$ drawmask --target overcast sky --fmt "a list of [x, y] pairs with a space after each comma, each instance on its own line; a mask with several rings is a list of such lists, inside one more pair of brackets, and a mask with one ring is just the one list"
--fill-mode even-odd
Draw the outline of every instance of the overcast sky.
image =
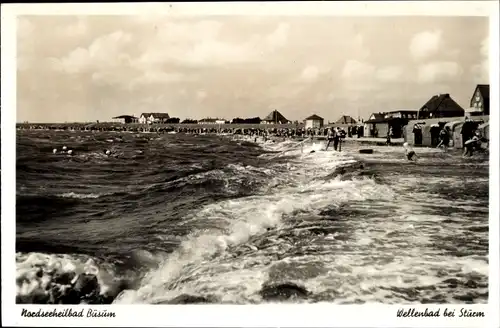
[[114, 116], [125, 114], [139, 115], [143, 112], [167, 112], [173, 117], [187, 118], [220, 117], [224, 118], [264, 116], [276, 108], [290, 120], [301, 120], [314, 113], [332, 122], [342, 115], [366, 118], [373, 112], [420, 108], [433, 94], [448, 93], [463, 107], [468, 107], [476, 83], [488, 83], [488, 19], [479, 17], [345, 17], [212, 16], [188, 18], [125, 16], [22, 16], [18, 21], [17, 121], [49, 122], [110, 120]]

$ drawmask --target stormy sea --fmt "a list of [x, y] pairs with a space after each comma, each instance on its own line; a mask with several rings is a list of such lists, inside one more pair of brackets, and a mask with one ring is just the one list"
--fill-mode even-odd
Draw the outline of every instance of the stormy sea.
[[[301, 145], [296, 140], [264, 140], [237, 136], [110, 132], [82, 132], [21, 130], [17, 132], [16, 167], [16, 303], [92, 303], [137, 304], [208, 303], [241, 304], [275, 302], [332, 302], [337, 304], [483, 303], [488, 302], [488, 235], [489, 171], [488, 156], [463, 158], [455, 151], [444, 152], [438, 149], [415, 148], [419, 157], [416, 163], [406, 161], [402, 146], [370, 146], [374, 154], [359, 153], [360, 143], [352, 141], [343, 144], [341, 152], [323, 151], [324, 143], [316, 140]], [[60, 152], [63, 146], [72, 151], [71, 155]]]

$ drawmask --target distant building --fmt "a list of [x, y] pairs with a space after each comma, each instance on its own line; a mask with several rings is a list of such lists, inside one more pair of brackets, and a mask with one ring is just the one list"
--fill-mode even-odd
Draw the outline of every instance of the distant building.
[[395, 110], [397, 111], [392, 111], [384, 113], [384, 118], [388, 119], [391, 118], [413, 119], [415, 119], [417, 118], [418, 110]]
[[234, 118], [228, 123], [233, 124], [259, 124], [261, 123], [261, 119], [259, 117], [247, 118], [242, 118], [236, 117], [238, 118]]
[[162, 123], [166, 123], [166, 122], [170, 117], [168, 113], [142, 113], [139, 119], [139, 123], [143, 124]]
[[343, 115], [334, 123], [339, 124], [356, 124], [357, 122], [351, 116]]
[[385, 113], [372, 113], [367, 121], [364, 122], [364, 135], [368, 137], [376, 137], [383, 136], [387, 135], [388, 129], [388, 123], [385, 117]]
[[323, 127], [324, 123], [324, 119], [321, 117], [315, 114], [313, 114], [305, 119], [304, 121], [305, 125], [305, 129], [310, 129], [319, 128]]
[[114, 122], [117, 122], [125, 124], [133, 123], [137, 123], [138, 122], [138, 118], [135, 117], [130, 115], [123, 115], [115, 117], [112, 118]]
[[396, 110], [391, 112], [376, 113], [372, 114], [368, 120], [364, 122], [365, 131], [365, 135], [371, 137], [386, 137], [388, 133], [392, 129], [392, 138], [398, 138], [403, 137], [403, 127], [408, 124], [408, 121], [412, 119], [416, 119], [418, 112], [417, 110]]
[[451, 98], [449, 94], [440, 94], [435, 96], [434, 96], [421, 107], [417, 115], [418, 119], [436, 118], [459, 117], [463, 117], [465, 113], [464, 109], [459, 105]]
[[225, 124], [226, 121], [224, 119], [214, 118], [205, 118], [198, 121], [198, 124]]
[[465, 111], [470, 113], [471, 116], [485, 115], [489, 115], [490, 105], [490, 89], [489, 85], [484, 84], [480, 84], [476, 86], [476, 87], [470, 102], [470, 109]]
[[283, 116], [279, 111], [275, 110], [273, 110], [270, 114], [263, 119], [261, 123], [268, 124], [288, 124], [291, 122]]

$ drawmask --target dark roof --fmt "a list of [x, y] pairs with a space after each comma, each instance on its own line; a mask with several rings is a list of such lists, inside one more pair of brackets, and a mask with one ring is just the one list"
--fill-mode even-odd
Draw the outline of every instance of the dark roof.
[[273, 110], [270, 114], [263, 119], [263, 121], [273, 122], [280, 123], [278, 122], [284, 123], [290, 121], [284, 117], [281, 113], [276, 110]]
[[198, 121], [199, 122], [215, 122], [219, 120], [223, 121], [222, 120], [224, 119], [212, 118], [205, 118]]
[[155, 118], [166, 119], [170, 118], [170, 117], [168, 113], [142, 113], [141, 116], [150, 117], [151, 115]]
[[408, 120], [409, 119], [400, 118], [388, 117], [390, 118], [381, 117], [377, 117], [374, 119], [365, 121], [364, 123], [381, 123], [398, 122], [407, 122]]
[[383, 121], [385, 116], [383, 113], [371, 113], [373, 114], [369, 117], [374, 116], [374, 119], [370, 119], [366, 121], [365, 122], [365, 123], [369, 122], [368, 123], [372, 122], [375, 123], [375, 121]]
[[310, 116], [305, 119], [306, 120], [324, 120], [323, 118], [315, 114], [314, 114]]
[[459, 105], [451, 98], [449, 94], [441, 94], [432, 97], [420, 110], [422, 111], [435, 112], [460, 112], [458, 111], [464, 112], [464, 109]]
[[336, 123], [341, 124], [353, 124], [358, 123], [350, 116], [344, 115], [342, 116], [341, 116], [339, 120], [336, 121]]
[[485, 99], [489, 99], [490, 97], [490, 86], [486, 84], [478, 84], [476, 89], [480, 89], [479, 90], [484, 100]]
[[137, 118], [131, 115], [119, 115], [121, 116], [113, 117], [113, 119], [131, 118], [133, 119]]
[[417, 113], [418, 111], [418, 110], [402, 109], [400, 110], [390, 111], [385, 113], [385, 114], [400, 113]]

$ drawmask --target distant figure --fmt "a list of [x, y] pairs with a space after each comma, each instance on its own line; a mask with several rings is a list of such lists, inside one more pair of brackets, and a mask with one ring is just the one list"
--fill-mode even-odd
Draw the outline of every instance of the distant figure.
[[326, 136], [328, 140], [328, 142], [326, 145], [326, 149], [324, 150], [328, 150], [328, 146], [329, 147], [331, 142], [333, 142], [333, 147], [336, 151], [337, 150], [337, 146], [335, 144], [335, 138], [337, 138], [337, 131], [332, 127], [326, 131]]
[[66, 151], [67, 149], [66, 145], [65, 147], [64, 145], [62, 148], [63, 151]]
[[449, 136], [449, 126], [447, 126], [441, 130], [439, 134], [439, 137], [440, 141], [436, 148], [438, 148], [443, 147], [443, 148], [445, 152], [449, 144], [450, 139]]
[[108, 157], [111, 153], [111, 151], [110, 150], [106, 150], [105, 153]]
[[57, 153], [57, 149], [55, 147], [53, 150], [53, 154], [56, 154]]
[[331, 142], [333, 142], [335, 138], [336, 133], [332, 126], [331, 128], [330, 127], [327, 131], [327, 145], [325, 151], [327, 150]]
[[405, 150], [405, 154], [408, 160], [412, 161], [416, 161], [418, 156], [416, 154], [414, 150], [409, 146], [407, 142], [406, 141], [403, 145], [403, 146]]
[[393, 131], [392, 126], [388, 131], [387, 133], [386, 142], [387, 145], [391, 145], [391, 139], [393, 135]]
[[339, 127], [338, 126], [335, 130], [334, 143], [334, 148], [336, 152], [338, 149], [339, 144], [341, 136], [341, 132]]
[[73, 150], [68, 150], [67, 154], [70, 155], [74, 154], [73, 153]]

